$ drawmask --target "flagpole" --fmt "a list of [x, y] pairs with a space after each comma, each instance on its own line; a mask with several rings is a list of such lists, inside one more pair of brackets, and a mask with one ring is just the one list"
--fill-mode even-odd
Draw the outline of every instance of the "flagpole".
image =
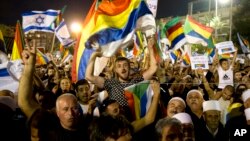
[[51, 50], [50, 52], [52, 53], [53, 51], [54, 46], [55, 42], [55, 33], [54, 31], [53, 37]]

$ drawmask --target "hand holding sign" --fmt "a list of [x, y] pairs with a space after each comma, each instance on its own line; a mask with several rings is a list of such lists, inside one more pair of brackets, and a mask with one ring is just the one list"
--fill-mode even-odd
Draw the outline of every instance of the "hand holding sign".
[[225, 41], [227, 42], [223, 42], [216, 44], [215, 45], [218, 50], [218, 53], [219, 55], [224, 54], [231, 53], [236, 51], [232, 41]]

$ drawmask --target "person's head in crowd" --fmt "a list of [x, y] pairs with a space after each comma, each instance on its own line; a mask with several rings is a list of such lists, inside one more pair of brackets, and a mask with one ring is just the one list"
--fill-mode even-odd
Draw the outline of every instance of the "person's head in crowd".
[[116, 58], [114, 68], [115, 76], [118, 80], [122, 82], [126, 82], [129, 78], [130, 68], [130, 62], [127, 58], [119, 56], [119, 57]]
[[43, 91], [39, 91], [35, 93], [35, 98], [36, 100], [42, 108], [47, 109], [48, 109], [48, 110], [53, 108], [55, 107], [55, 103], [56, 99], [54, 94], [50, 91], [45, 90]]
[[120, 113], [120, 107], [119, 103], [115, 100], [109, 98], [105, 98], [107, 99], [103, 100], [102, 104], [100, 106], [100, 111], [102, 115], [109, 115], [114, 117], [119, 115]]
[[199, 90], [195, 89], [191, 90], [187, 93], [186, 100], [188, 106], [191, 110], [193, 112], [201, 112], [202, 110], [202, 104], [204, 100], [203, 95]]
[[60, 76], [64, 76], [65, 75], [63, 67], [58, 67], [58, 71]]
[[47, 70], [47, 75], [50, 77], [55, 75], [55, 71], [53, 67], [49, 67]]
[[183, 141], [183, 134], [181, 122], [175, 118], [170, 118], [166, 117], [166, 118], [161, 119], [157, 122], [155, 126], [156, 130], [157, 138], [158, 136], [158, 141]]
[[228, 65], [230, 65], [228, 59], [223, 59], [225, 58], [221, 59], [220, 58], [219, 63], [220, 65], [224, 71], [228, 70], [230, 66]]
[[132, 140], [133, 128], [128, 120], [124, 117], [120, 115], [121, 116], [112, 117], [114, 116], [104, 115], [106, 116], [101, 116], [101, 117], [96, 119], [91, 123], [89, 127], [89, 131], [90, 135], [89, 134], [90, 140], [91, 141], [130, 141]]
[[235, 71], [239, 71], [241, 67], [240, 60], [236, 61], [235, 62], [233, 66], [233, 67]]
[[78, 99], [81, 104], [88, 104], [88, 100], [89, 101], [91, 97], [91, 93], [90, 86], [87, 80], [83, 79], [82, 79], [78, 81], [77, 80], [76, 87], [76, 95]]
[[45, 75], [46, 73], [46, 68], [43, 66], [38, 67], [40, 68], [39, 71], [38, 75], [41, 77]]
[[225, 100], [230, 100], [231, 99], [233, 94], [234, 94], [234, 87], [230, 85], [229, 85], [225, 86], [225, 87], [222, 91], [222, 98]]
[[71, 68], [70, 65], [65, 65], [63, 69], [64, 69], [64, 72], [70, 72]]
[[178, 113], [176, 114], [172, 117], [178, 119], [181, 123], [182, 124], [183, 136], [183, 141], [193, 141], [195, 140], [194, 127], [192, 120], [190, 115], [186, 113]]
[[204, 101], [203, 104], [203, 116], [207, 126], [207, 128], [214, 133], [215, 133], [219, 126], [220, 122], [221, 112], [221, 108], [219, 102], [220, 101], [214, 100], [210, 100], [208, 101]]
[[234, 74], [234, 82], [241, 82], [242, 80], [242, 76], [243, 78], [242, 73], [241, 71], [236, 71]]
[[243, 91], [242, 96], [242, 100], [244, 103], [244, 105], [245, 109], [250, 108], [250, 89], [246, 89], [248, 90]]
[[78, 103], [77, 99], [74, 95], [67, 93], [68, 94], [64, 94], [58, 97], [56, 101], [56, 113], [60, 121], [62, 127], [68, 130], [75, 130], [78, 124], [80, 118], [80, 107]]
[[51, 82], [53, 82], [55, 84], [59, 84], [60, 80], [58, 77], [54, 76], [51, 78]]
[[9, 96], [14, 99], [15, 97], [13, 92], [9, 90], [5, 89], [7, 90], [0, 90], [0, 96]]
[[182, 98], [178, 97], [174, 97], [170, 99], [168, 103], [166, 111], [167, 115], [165, 116], [170, 117], [172, 117], [176, 114], [181, 112], [185, 112], [186, 105], [184, 100]]
[[65, 92], [66, 92], [70, 90], [71, 88], [71, 80], [68, 78], [62, 78], [60, 81], [60, 87], [64, 93]]
[[246, 84], [240, 84], [236, 87], [235, 92], [236, 93], [232, 95], [233, 100], [232, 103], [236, 103], [236, 102], [240, 103], [244, 103], [243, 102], [241, 98], [243, 91], [245, 91], [247, 88]]
[[165, 69], [160, 67], [159, 67], [156, 72], [156, 76], [158, 77], [160, 83], [165, 83], [167, 81]]
[[179, 77], [175, 77], [174, 80], [170, 86], [170, 90], [172, 90], [174, 94], [181, 94], [183, 91], [185, 87], [184, 86], [183, 81], [182, 83], [183, 80]]
[[4, 110], [9, 111], [15, 112], [13, 111], [17, 110], [15, 109], [18, 108], [17, 101], [12, 98], [13, 97], [7, 96], [0, 96], [0, 108], [1, 106], [0, 110], [1, 109], [0, 111], [3, 112], [1, 110], [6, 111]]
[[186, 88], [191, 89], [193, 85], [192, 81], [193, 83], [193, 78], [189, 75], [187, 75], [184, 77], [183, 78], [185, 85]]

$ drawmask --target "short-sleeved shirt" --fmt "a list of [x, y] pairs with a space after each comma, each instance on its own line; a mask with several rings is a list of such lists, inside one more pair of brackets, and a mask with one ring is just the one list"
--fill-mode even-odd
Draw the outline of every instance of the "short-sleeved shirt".
[[86, 124], [83, 124], [83, 122], [79, 122], [79, 126], [78, 126], [77, 130], [73, 131], [65, 129], [62, 127], [58, 118], [55, 113], [50, 112], [42, 109], [38, 109], [40, 110], [35, 111], [31, 118], [29, 119], [29, 123], [31, 130], [31, 136], [35, 137], [42, 141], [83, 141], [88, 140], [87, 132], [87, 128], [88, 128]]
[[106, 79], [104, 83], [104, 89], [107, 90], [107, 91], [109, 95], [110, 99], [116, 100], [121, 106], [128, 106], [128, 103], [125, 97], [124, 92], [124, 88], [125, 88], [132, 85], [142, 81], [145, 79], [141, 76], [139, 76], [135, 78], [128, 82], [124, 83], [120, 82], [119, 80], [114, 78], [110, 79]]

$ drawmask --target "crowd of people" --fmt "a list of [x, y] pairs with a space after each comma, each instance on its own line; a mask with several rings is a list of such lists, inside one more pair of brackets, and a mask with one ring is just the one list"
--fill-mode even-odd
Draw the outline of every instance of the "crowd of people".
[[[94, 76], [94, 65], [96, 58], [102, 55], [101, 51], [98, 49], [92, 54], [86, 70], [85, 79], [79, 80], [75, 83], [71, 81], [71, 61], [59, 67], [53, 60], [46, 65], [40, 66], [36, 66], [36, 52], [35, 41], [23, 50], [22, 55], [22, 59], [24, 67], [19, 83], [18, 95], [8, 90], [0, 90], [0, 113], [1, 121], [0, 130], [1, 135], [0, 140], [65, 141], [80, 141], [84, 140], [97, 141], [128, 141], [132, 140], [141, 141], [146, 140], [153, 141], [157, 140], [162, 141], [228, 141], [249, 139], [250, 129], [250, 66], [249, 59], [245, 57], [245, 64], [236, 61], [237, 49], [234, 53], [234, 57], [230, 59], [219, 59], [216, 55], [208, 70], [201, 69], [193, 70], [189, 67], [184, 67], [178, 62], [171, 64], [169, 58], [161, 62], [157, 62], [154, 55], [153, 48], [156, 40], [152, 37], [148, 37], [147, 42], [148, 54], [145, 54], [145, 60], [141, 61], [136, 58], [129, 59], [118, 55], [110, 58], [109, 62], [103, 71], [99, 76]], [[154, 94], [151, 103], [145, 116], [137, 120], [133, 119], [128, 103], [128, 99], [124, 95], [124, 88], [144, 80], [150, 80], [150, 85]]]

